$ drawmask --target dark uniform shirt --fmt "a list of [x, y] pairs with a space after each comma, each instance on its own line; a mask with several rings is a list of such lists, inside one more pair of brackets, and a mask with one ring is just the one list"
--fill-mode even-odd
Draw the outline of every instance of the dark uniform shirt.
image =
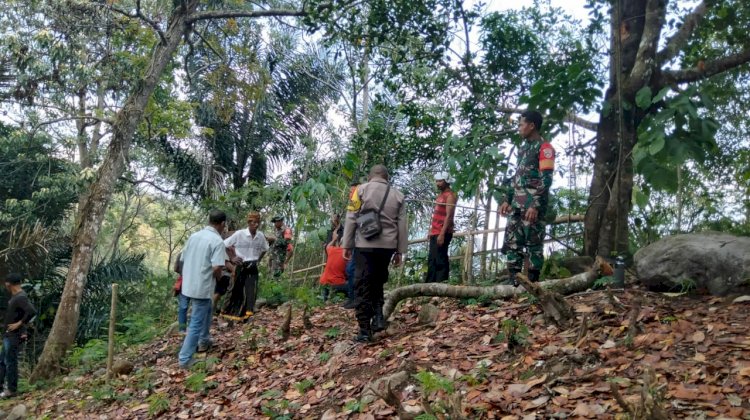
[[519, 151], [516, 172], [506, 193], [506, 200], [512, 208], [523, 211], [530, 208], [536, 208], [542, 216], [547, 208], [550, 189], [553, 177], [555, 151], [551, 144], [540, 139], [539, 141], [525, 141]]

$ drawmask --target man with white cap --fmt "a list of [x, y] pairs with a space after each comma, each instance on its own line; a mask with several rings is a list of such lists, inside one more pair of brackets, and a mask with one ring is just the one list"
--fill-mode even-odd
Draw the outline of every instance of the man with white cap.
[[455, 207], [457, 200], [457, 194], [451, 190], [450, 185], [453, 180], [447, 172], [437, 172], [434, 177], [437, 187], [440, 192], [436, 200], [436, 205], [433, 212], [429, 235], [429, 240], [428, 269], [425, 280], [427, 282], [443, 282], [448, 280], [450, 270], [448, 252], [449, 245], [453, 235]]

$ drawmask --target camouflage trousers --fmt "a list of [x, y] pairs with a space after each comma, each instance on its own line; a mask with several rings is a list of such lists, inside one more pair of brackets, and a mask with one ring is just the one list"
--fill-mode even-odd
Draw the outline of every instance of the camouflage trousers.
[[285, 268], [285, 264], [287, 257], [287, 253], [286, 249], [282, 248], [273, 248], [271, 252], [269, 263], [270, 263], [270, 270], [274, 277], [278, 277], [284, 272]]
[[533, 223], [523, 220], [523, 214], [520, 210], [515, 212], [509, 217], [508, 223], [506, 227], [502, 251], [507, 257], [507, 265], [510, 272], [522, 272], [525, 258], [529, 256], [529, 270], [541, 270], [544, 262], [543, 249], [543, 242], [545, 234], [545, 223], [538, 219], [537, 221]]

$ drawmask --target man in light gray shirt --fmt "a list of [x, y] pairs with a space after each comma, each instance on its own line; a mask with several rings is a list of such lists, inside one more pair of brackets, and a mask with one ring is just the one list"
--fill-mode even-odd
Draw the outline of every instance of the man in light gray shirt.
[[[355, 341], [364, 342], [371, 341], [374, 332], [382, 331], [385, 327], [385, 321], [382, 310], [384, 301], [384, 293], [383, 288], [388, 279], [388, 266], [391, 261], [395, 267], [402, 263], [402, 256], [407, 252], [408, 238], [405, 201], [403, 194], [394, 188], [389, 188], [387, 167], [375, 164], [370, 171], [367, 183], [360, 185], [352, 195], [348, 206], [342, 245], [345, 259], [350, 260], [353, 254], [355, 259], [355, 273], [354, 278], [356, 315], [359, 326], [359, 334], [355, 337]], [[371, 210], [379, 211], [381, 231], [377, 236], [367, 239], [358, 230], [357, 217], [360, 213]]]
[[216, 281], [221, 276], [223, 267], [227, 258], [226, 249], [220, 233], [226, 229], [226, 214], [219, 210], [212, 210], [209, 215], [209, 225], [190, 236], [183, 250], [181, 259], [183, 263], [182, 272], [183, 279], [182, 288], [182, 294], [191, 299], [193, 310], [184, 342], [179, 354], [179, 363], [182, 368], [189, 368], [193, 363], [193, 356], [198, 345], [199, 350], [207, 350], [211, 344], [209, 332], [212, 318], [212, 298]]

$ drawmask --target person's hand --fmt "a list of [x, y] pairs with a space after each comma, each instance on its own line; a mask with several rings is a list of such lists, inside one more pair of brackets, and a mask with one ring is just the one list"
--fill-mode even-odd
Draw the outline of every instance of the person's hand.
[[352, 256], [352, 250], [350, 249], [345, 249], [343, 253], [343, 258], [348, 261], [349, 260], [351, 260]]
[[402, 261], [402, 254], [398, 253], [395, 253], [392, 259], [392, 263], [394, 267], [398, 267], [401, 265]]
[[528, 208], [525, 214], [524, 220], [525, 220], [531, 223], [535, 223], [537, 220], [538, 214], [538, 210], [535, 208]]
[[441, 233], [441, 234], [438, 235], [437, 240], [437, 245], [442, 247], [445, 241], [445, 235]]
[[238, 256], [236, 256], [231, 259], [231, 261], [232, 263], [238, 266], [242, 264], [243, 262], [242, 258]]
[[22, 325], [22, 321], [19, 321], [8, 325], [7, 330], [9, 332], [15, 331], [15, 330], [19, 329]]
[[511, 211], [511, 207], [507, 202], [503, 202], [501, 206], [500, 207], [500, 211], [501, 215], [505, 216], [509, 215]]

